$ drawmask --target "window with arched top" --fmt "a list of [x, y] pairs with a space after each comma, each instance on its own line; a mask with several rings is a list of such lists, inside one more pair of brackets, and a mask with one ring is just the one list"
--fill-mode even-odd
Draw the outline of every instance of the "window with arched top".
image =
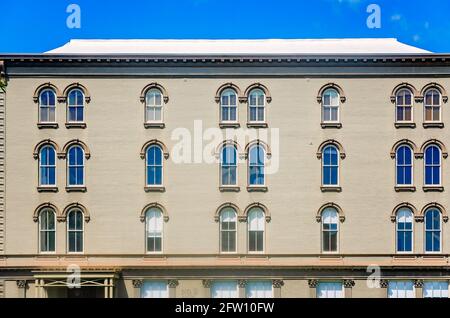
[[220, 213], [219, 219], [220, 227], [220, 253], [235, 253], [237, 250], [237, 212], [232, 208], [224, 208]]
[[237, 150], [235, 145], [226, 145], [222, 148], [221, 155], [220, 165], [221, 173], [220, 172], [221, 180], [221, 186], [233, 186], [237, 185], [237, 163], [238, 155]]
[[396, 185], [398, 186], [413, 185], [413, 151], [410, 146], [406, 145], [400, 145], [396, 150]]
[[39, 186], [45, 187], [46, 186], [56, 186], [56, 152], [53, 146], [48, 145], [41, 148], [39, 152]]
[[39, 97], [39, 123], [56, 123], [56, 103], [57, 99], [56, 94], [52, 89], [45, 89], [40, 92]]
[[330, 207], [323, 210], [321, 220], [322, 252], [329, 253], [338, 252], [339, 236], [339, 215], [336, 209]]
[[338, 123], [340, 120], [340, 97], [338, 91], [334, 89], [330, 88], [325, 90], [322, 95], [322, 123]]
[[408, 89], [404, 88], [399, 90], [396, 94], [396, 100], [396, 121], [399, 122], [412, 122], [413, 120], [413, 95], [411, 91]]
[[433, 144], [426, 147], [424, 153], [424, 184], [427, 186], [437, 186], [441, 185], [441, 149], [436, 145]]
[[42, 253], [50, 253], [55, 252], [56, 248], [56, 214], [54, 210], [50, 208], [43, 208], [39, 213], [38, 225], [39, 227], [39, 251]]
[[425, 92], [424, 97], [424, 121], [427, 122], [441, 122], [441, 104], [442, 99], [441, 94], [437, 89], [430, 89]]
[[69, 187], [84, 186], [85, 182], [85, 167], [84, 160], [85, 156], [84, 151], [82, 147], [78, 145], [74, 145], [69, 148], [67, 152], [67, 173], [68, 177], [67, 180], [67, 184]]
[[431, 208], [426, 211], [424, 216], [425, 240], [425, 253], [437, 253], [441, 252], [442, 230], [442, 217], [441, 212], [436, 208]]
[[163, 123], [163, 112], [164, 100], [162, 92], [158, 88], [153, 88], [148, 90], [145, 97], [145, 123]]
[[250, 91], [248, 98], [248, 117], [249, 123], [265, 123], [265, 109], [266, 97], [264, 91], [261, 89], [254, 89]]
[[155, 253], [162, 252], [163, 246], [163, 213], [160, 209], [155, 207], [152, 207], [147, 210], [145, 215], [146, 219], [146, 251], [149, 253]]
[[396, 218], [396, 251], [399, 253], [409, 253], [413, 252], [413, 227], [414, 215], [411, 209], [405, 207], [401, 208], [397, 211]]
[[230, 88], [223, 91], [220, 96], [220, 119], [222, 123], [234, 123], [238, 121], [238, 98], [237, 94], [235, 90]]
[[70, 210], [67, 215], [67, 249], [68, 253], [82, 253], [84, 250], [84, 217], [83, 212], [79, 209], [74, 208]]
[[85, 98], [83, 91], [79, 89], [75, 88], [70, 90], [67, 96], [67, 123], [83, 123], [84, 121]]
[[324, 147], [322, 151], [322, 185], [326, 187], [327, 186], [339, 186], [339, 150], [333, 145], [329, 145]]
[[149, 146], [146, 151], [146, 186], [161, 186], [163, 183], [163, 151], [159, 145], [154, 144]]
[[251, 186], [261, 186], [265, 185], [265, 150], [263, 146], [259, 144], [255, 144], [250, 147], [248, 151], [248, 184]]
[[248, 213], [247, 221], [248, 223], [248, 253], [263, 253], [265, 248], [264, 244], [265, 240], [265, 214], [261, 208], [256, 207], [251, 209]]

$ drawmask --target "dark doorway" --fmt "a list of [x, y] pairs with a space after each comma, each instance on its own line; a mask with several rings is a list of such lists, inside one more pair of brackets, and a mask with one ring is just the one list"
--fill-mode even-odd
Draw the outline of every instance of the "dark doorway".
[[70, 298], [104, 298], [104, 287], [82, 287], [80, 288], [68, 288], [67, 293], [67, 297]]

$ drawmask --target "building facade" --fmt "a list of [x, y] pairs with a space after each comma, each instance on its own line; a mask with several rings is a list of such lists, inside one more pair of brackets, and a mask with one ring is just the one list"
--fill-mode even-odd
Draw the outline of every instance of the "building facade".
[[0, 295], [4, 297], [429, 297], [448, 297], [450, 238], [448, 222], [450, 171], [447, 167], [450, 119], [447, 90], [450, 86], [450, 57], [411, 49], [363, 54], [359, 52], [270, 52], [241, 54], [181, 53], [77, 52], [53, 52], [49, 54], [0, 56], [3, 89], [0, 93]]

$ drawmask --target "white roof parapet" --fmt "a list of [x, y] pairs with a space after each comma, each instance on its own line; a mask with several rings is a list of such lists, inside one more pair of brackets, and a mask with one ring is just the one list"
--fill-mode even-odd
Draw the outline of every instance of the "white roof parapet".
[[60, 47], [44, 53], [48, 55], [52, 54], [63, 55], [104, 55], [136, 54], [149, 55], [178, 55], [182, 56], [197, 55], [227, 55], [276, 55], [353, 54], [430, 54], [431, 52], [402, 43], [393, 38], [357, 38], [353, 39], [295, 39], [227, 40], [175, 40], [171, 39], [163, 40], [120, 40], [116, 39], [104, 40], [73, 40]]

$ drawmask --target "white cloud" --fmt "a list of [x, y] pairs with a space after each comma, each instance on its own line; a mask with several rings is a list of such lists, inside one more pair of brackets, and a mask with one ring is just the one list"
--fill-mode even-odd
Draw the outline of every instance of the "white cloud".
[[391, 16], [391, 21], [398, 21], [402, 19], [402, 15], [398, 14], [395, 14]]
[[420, 36], [417, 34], [416, 34], [413, 36], [413, 40], [416, 42], [418, 42], [420, 40]]

